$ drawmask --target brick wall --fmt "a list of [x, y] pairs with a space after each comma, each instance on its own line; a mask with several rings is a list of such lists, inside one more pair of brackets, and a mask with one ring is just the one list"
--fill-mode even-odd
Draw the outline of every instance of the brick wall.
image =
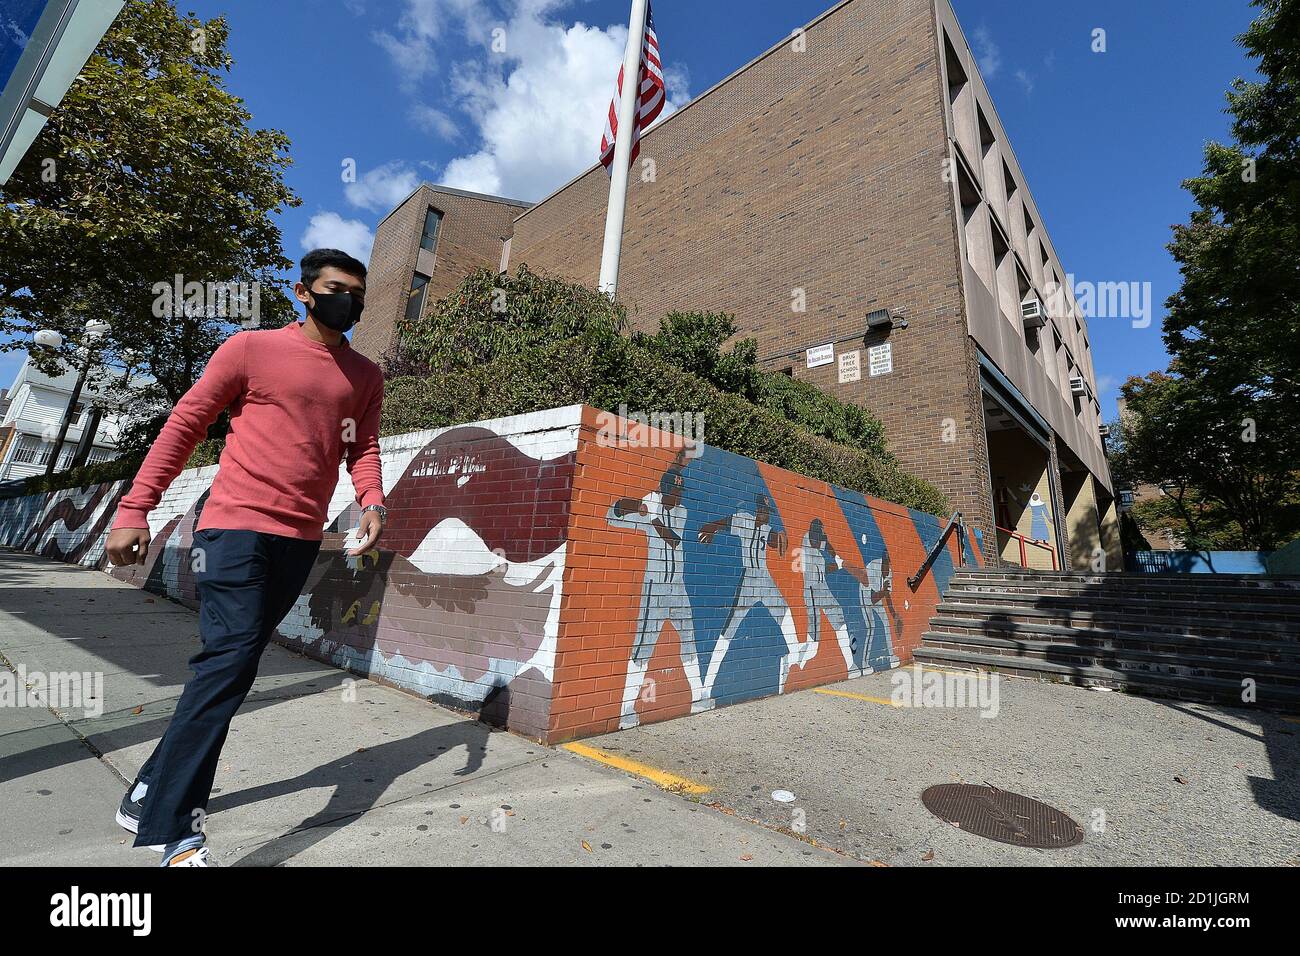
[[[931, 0], [853, 0], [812, 25], [799, 45], [786, 42], [646, 135], [641, 160], [654, 163], [654, 182], [641, 181], [644, 166], [633, 171], [618, 290], [642, 328], [653, 327], [667, 311], [708, 309], [734, 312], [743, 335], [755, 337], [768, 367], [786, 367], [842, 399], [865, 404], [883, 421], [890, 446], [907, 470], [934, 483], [976, 523], [987, 529], [991, 515], [979, 386], [966, 322], [951, 185], [943, 180], [943, 159], [948, 156], [934, 11]], [[609, 179], [597, 168], [520, 217], [515, 226], [510, 262], [597, 284]], [[836, 364], [807, 370], [803, 349], [834, 341], [841, 350], [858, 350], [864, 370], [859, 381], [841, 384]], [[864, 337], [867, 313], [886, 308], [906, 313], [909, 328]], [[872, 378], [865, 371], [868, 346], [892, 344], [894, 371]], [[805, 311], [793, 310], [800, 289]]]
[[[308, 655], [474, 713], [527, 736], [553, 742], [828, 682], [909, 661], [958, 557], [955, 537], [915, 592], [906, 583], [942, 530], [938, 519], [702, 445], [687, 452], [678, 436], [631, 429], [626, 421], [588, 407], [575, 407], [387, 438], [381, 444], [390, 520], [379, 549], [355, 559], [343, 555], [343, 538], [358, 518], [345, 472], [330, 506], [321, 553], [299, 600], [280, 627], [276, 640]], [[103, 566], [103, 539], [126, 483], [0, 501], [0, 544], [92, 567]], [[197, 595], [190, 565], [192, 534], [216, 470], [214, 466], [182, 472], [150, 517], [151, 546], [147, 565], [111, 571], [123, 580], [194, 607]], [[978, 561], [978, 541], [967, 551]]]
[[[444, 190], [424, 184], [378, 226], [369, 268], [366, 310], [350, 341], [362, 353], [376, 362], [395, 341], [395, 324], [405, 313], [412, 280], [416, 270], [430, 277], [425, 299], [425, 308], [455, 289], [468, 273], [482, 267], [499, 268], [503, 238], [512, 235], [513, 221], [528, 205]], [[427, 211], [431, 206], [444, 213], [435, 250], [431, 253], [419, 247]]]
[[[576, 407], [382, 439], [384, 485], [392, 515], [379, 549], [354, 559], [343, 554], [345, 534], [358, 523], [358, 507], [344, 469], [329, 509], [321, 552], [300, 598], [278, 630], [277, 641], [317, 659], [399, 686], [539, 739], [547, 733], [567, 529], [569, 492], [576, 454], [578, 411]], [[0, 501], [0, 544], [96, 568], [104, 565], [104, 539], [126, 482]], [[190, 561], [193, 532], [217, 467], [186, 470], [173, 482], [150, 517], [151, 544], [147, 565], [111, 571], [120, 579], [195, 607], [198, 603]]]
[[551, 741], [591, 735], [745, 700], [837, 681], [908, 662], [954, 568], [958, 545], [955, 535], [915, 592], [906, 585], [943, 529], [936, 518], [703, 445], [687, 453], [678, 437], [638, 427], [607, 413], [584, 408], [574, 483], [550, 733]]

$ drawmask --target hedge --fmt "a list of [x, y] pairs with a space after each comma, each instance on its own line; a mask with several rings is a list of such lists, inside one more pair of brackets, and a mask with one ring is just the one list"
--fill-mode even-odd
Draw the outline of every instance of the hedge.
[[662, 361], [656, 354], [616, 336], [586, 335], [527, 348], [474, 367], [431, 378], [404, 377], [388, 381], [381, 432], [389, 435], [582, 403], [615, 413], [623, 404], [634, 411], [691, 411], [703, 416], [704, 439], [707, 444], [804, 475], [941, 516], [948, 512], [948, 502], [936, 488], [905, 473], [891, 456], [843, 445], [804, 431], [786, 419]]

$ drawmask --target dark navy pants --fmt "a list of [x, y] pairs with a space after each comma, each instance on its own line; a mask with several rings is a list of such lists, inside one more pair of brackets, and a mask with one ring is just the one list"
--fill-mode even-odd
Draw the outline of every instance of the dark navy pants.
[[200, 630], [203, 649], [189, 661], [193, 675], [185, 687], [167, 731], [138, 776], [148, 785], [135, 846], [171, 843], [200, 831], [222, 747], [232, 720], [254, 682], [260, 658], [272, 634], [298, 598], [322, 543], [251, 531], [206, 529], [195, 533], [192, 554], [200, 606]]

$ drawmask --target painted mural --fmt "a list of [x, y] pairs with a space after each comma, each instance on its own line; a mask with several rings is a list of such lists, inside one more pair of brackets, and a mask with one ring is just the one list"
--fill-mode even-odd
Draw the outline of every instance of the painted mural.
[[[319, 555], [301, 596], [279, 628], [278, 642], [337, 666], [382, 679], [462, 709], [468, 708], [530, 736], [545, 736], [554, 663], [566, 545], [568, 495], [576, 453], [576, 409], [395, 437], [381, 442], [390, 521], [378, 548], [355, 558], [345, 555], [345, 538], [359, 518], [350, 483], [342, 470]], [[0, 543], [96, 567], [103, 563], [103, 542], [125, 482], [90, 489], [0, 502]], [[119, 579], [195, 607], [198, 600], [190, 565], [193, 537], [216, 467], [183, 472], [150, 516], [151, 543], [146, 565], [110, 570]]]
[[[595, 430], [596, 410], [576, 407], [390, 438], [381, 442], [390, 519], [379, 548], [355, 558], [344, 555], [344, 540], [358, 518], [345, 471], [331, 504], [322, 549], [301, 596], [278, 630], [277, 641], [315, 658], [384, 680], [550, 743], [846, 679], [908, 662], [959, 559], [955, 535], [915, 591], [906, 585], [942, 532], [937, 519], [707, 446], [690, 447], [662, 432], [651, 441], [609, 444]], [[0, 501], [0, 544], [95, 568], [103, 564], [103, 540], [126, 483]], [[150, 517], [151, 545], [147, 564], [110, 572], [129, 583], [196, 606], [190, 549], [216, 466], [183, 472]], [[978, 537], [960, 541], [967, 562], [980, 562]]]
[[[707, 445], [693, 445], [690, 454], [673, 435], [642, 430], [642, 443], [610, 442], [592, 434], [599, 414], [587, 411], [575, 479], [570, 558], [552, 722], [554, 737], [563, 738], [628, 727], [890, 668], [909, 659], [955, 566], [958, 546], [955, 536], [915, 593], [906, 584], [942, 531], [936, 518], [796, 475]], [[965, 561], [979, 562], [978, 542], [965, 541]]]
[[120, 481], [83, 489], [67, 490], [46, 494], [0, 500], [0, 545], [87, 567], [98, 567], [104, 559], [103, 543], [118, 503], [128, 484]]

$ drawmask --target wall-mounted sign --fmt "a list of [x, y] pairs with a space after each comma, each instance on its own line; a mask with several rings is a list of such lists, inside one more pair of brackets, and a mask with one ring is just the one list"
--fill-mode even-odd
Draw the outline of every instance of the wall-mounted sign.
[[806, 353], [807, 359], [807, 368], [810, 369], [830, 364], [834, 361], [835, 357], [834, 348], [834, 344], [829, 344], [808, 349]]
[[886, 343], [881, 345], [871, 347], [868, 352], [869, 376], [874, 377], [889, 374], [893, 371], [892, 356], [892, 343]]
[[861, 369], [860, 350], [847, 351], [839, 355], [838, 375], [839, 383], [844, 384], [860, 381], [861, 375]]

